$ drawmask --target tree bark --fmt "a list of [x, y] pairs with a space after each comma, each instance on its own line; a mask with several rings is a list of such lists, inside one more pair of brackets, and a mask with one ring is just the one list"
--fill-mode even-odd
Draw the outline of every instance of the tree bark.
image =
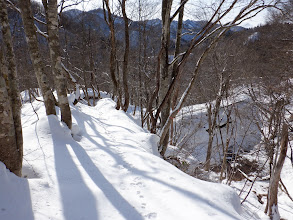
[[[15, 145], [14, 154], [15, 154], [14, 158], [15, 160], [14, 165], [11, 171], [15, 173], [16, 175], [21, 176], [22, 163], [23, 151], [23, 141], [21, 121], [21, 103], [19, 95], [19, 90], [17, 84], [17, 72], [13, 47], [12, 40], [9, 23], [7, 9], [6, 4], [4, 0], [0, 0], [0, 23], [1, 21], [3, 39], [6, 49], [7, 71], [3, 71], [4, 63], [5, 63], [3, 55], [1, 50], [0, 60], [2, 70], [2, 77], [4, 76], [5, 81], [6, 85], [7, 94], [10, 102], [9, 107], [11, 107], [12, 121], [9, 115], [8, 119], [13, 122], [14, 135], [15, 141]], [[5, 97], [5, 90], [3, 86], [2, 96], [3, 100]], [[6, 112], [10, 112], [6, 108]], [[10, 126], [8, 123], [6, 126]], [[4, 103], [4, 100], [1, 101]], [[13, 128], [9, 128], [9, 130]], [[4, 124], [3, 127], [5, 128]], [[5, 140], [2, 141], [5, 142]]]
[[72, 123], [71, 112], [67, 96], [67, 88], [65, 75], [61, 72], [63, 71], [61, 61], [61, 57], [59, 39], [59, 27], [58, 23], [57, 4], [57, 0], [47, 0], [49, 1], [43, 0], [43, 4], [45, 8], [47, 24], [48, 38], [50, 54], [52, 66], [52, 70], [54, 77], [54, 81], [57, 88], [58, 101], [58, 105], [61, 111], [61, 120], [67, 125], [69, 129], [71, 129]]
[[3, 78], [1, 74], [0, 79], [0, 161], [4, 163], [9, 170], [19, 176], [21, 176], [21, 165], [22, 159], [17, 147], [16, 138], [16, 134], [14, 124], [10, 98], [8, 95], [4, 78]]
[[[168, 90], [171, 79], [171, 75], [169, 73], [169, 55], [170, 33], [170, 16], [172, 4], [172, 1], [168, 0], [163, 0], [162, 3], [162, 26], [161, 45], [161, 49], [162, 53], [160, 53], [161, 57], [160, 62], [158, 65], [160, 65], [160, 81], [161, 79], [159, 94], [159, 98], [160, 102], [162, 101], [166, 94]], [[167, 103], [163, 108], [161, 112], [161, 127], [163, 127], [169, 117], [171, 104], [170, 99]], [[163, 157], [165, 153], [168, 145], [169, 139], [169, 129], [165, 137], [159, 150]]]
[[[104, 14], [104, 18], [106, 22], [110, 29], [110, 42], [111, 46], [110, 59], [110, 73], [114, 88], [113, 97], [117, 96], [117, 103], [116, 108], [117, 110], [120, 109], [121, 105], [121, 94], [119, 82], [119, 78], [120, 77], [116, 78], [116, 67], [117, 63], [116, 56], [116, 45], [115, 30], [114, 23], [112, 15], [109, 4], [109, 0], [103, 0]], [[104, 6], [106, 6], [106, 10], [105, 8]], [[106, 11], [107, 8], [107, 13]]]
[[278, 187], [280, 179], [280, 177], [282, 169], [286, 156], [288, 144], [288, 126], [285, 122], [282, 127], [282, 137], [281, 141], [280, 154], [277, 163], [274, 168], [273, 173], [270, 180], [269, 192], [268, 197], [268, 215], [269, 215], [271, 219], [275, 219], [280, 218], [278, 210]]
[[[218, 34], [202, 54], [198, 60], [192, 76], [190, 81], [187, 87], [181, 96], [180, 100], [179, 101], [174, 110], [173, 109], [165, 124], [161, 130], [160, 135], [160, 140], [158, 144], [159, 147], [162, 146], [164, 140], [169, 131], [169, 129], [172, 119], [175, 118], [179, 111], [182, 109], [183, 105], [187, 98], [198, 76], [199, 72], [199, 68], [206, 57], [209, 53], [211, 49], [213, 49], [218, 42], [221, 38], [229, 29], [224, 29]], [[176, 79], [175, 79], [171, 82], [174, 83]], [[169, 90], [171, 89], [172, 85], [170, 85]]]
[[124, 99], [123, 110], [126, 112], [128, 108], [129, 104], [129, 97], [128, 84], [127, 79], [128, 81], [128, 69], [129, 51], [129, 25], [128, 18], [126, 12], [126, 8], [125, 6], [126, 0], [122, 0], [121, 7], [122, 7], [122, 11], [124, 23], [125, 41], [124, 55], [123, 66], [123, 83], [124, 95]]
[[227, 79], [225, 80], [223, 76], [224, 72], [223, 71], [220, 75], [220, 86], [217, 97], [216, 98], [216, 102], [213, 111], [212, 110], [212, 103], [209, 104], [208, 112], [208, 116], [209, 128], [208, 127], [209, 138], [207, 152], [205, 164], [204, 168], [207, 172], [210, 168], [210, 164], [212, 152], [212, 146], [215, 133], [215, 131], [217, 124], [217, 119], [219, 114], [221, 102], [223, 98], [224, 94], [224, 92], [226, 92], [228, 84], [229, 79]]
[[[176, 36], [176, 40], [175, 49], [174, 58], [178, 56], [180, 52], [181, 43], [182, 33], [183, 22], [184, 12], [184, 5], [183, 5], [180, 10], [179, 12], [177, 30]], [[179, 90], [178, 86], [176, 86], [173, 97], [171, 101], [172, 102], [171, 105], [172, 110], [174, 110], [177, 101]], [[178, 68], [177, 70], [178, 65], [178, 61], [177, 61], [173, 64], [172, 71], [172, 78], [174, 78], [178, 73]], [[174, 129], [173, 120], [172, 118], [170, 129], [171, 143], [170, 142], [171, 146], [173, 143]], [[182, 4], [187, 0], [181, 0], [181, 4]]]
[[[8, 71], [3, 64], [3, 62], [0, 62], [0, 161], [4, 163], [9, 170], [19, 176], [21, 176], [21, 172], [22, 158], [19, 157], [22, 156], [22, 151], [20, 155], [18, 149], [16, 139], [16, 132], [14, 124], [13, 115], [10, 98], [7, 89], [7, 85], [3, 76], [8, 75]], [[3, 61], [2, 56], [1, 57], [1, 61]]]
[[26, 35], [26, 39], [28, 46], [30, 54], [30, 57], [32, 61], [37, 80], [41, 90], [43, 97], [47, 115], [52, 115], [50, 114], [56, 115], [55, 104], [55, 99], [52, 93], [48, 84], [48, 80], [44, 70], [44, 64], [41, 58], [38, 45], [36, 28], [35, 27], [30, 4], [30, 0], [20, 0], [20, 6], [24, 29]]

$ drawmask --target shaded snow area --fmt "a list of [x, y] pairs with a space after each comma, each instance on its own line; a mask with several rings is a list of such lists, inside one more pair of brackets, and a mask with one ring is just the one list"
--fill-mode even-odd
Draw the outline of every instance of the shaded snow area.
[[[261, 134], [257, 126], [256, 122], [252, 116], [255, 107], [252, 103], [251, 99], [246, 95], [240, 92], [239, 91], [235, 97], [230, 97], [229, 100], [223, 100], [219, 110], [219, 116], [216, 121], [217, 126], [216, 126], [212, 143], [213, 149], [210, 162], [212, 169], [219, 169], [223, 160], [223, 144], [225, 147], [228, 139], [229, 151], [234, 154], [237, 155], [244, 152], [248, 152], [252, 150], [254, 146], [261, 142]], [[209, 130], [208, 109], [208, 103], [204, 103], [182, 108], [182, 109], [174, 120], [174, 131], [173, 144], [176, 146], [169, 146], [166, 155], [170, 157], [179, 159], [187, 164], [186, 172], [191, 175], [199, 177], [203, 179], [209, 179], [213, 173], [203, 173], [204, 177], [196, 173], [196, 167], [200, 166], [205, 163], [209, 138], [208, 128]], [[227, 116], [228, 112], [230, 113], [229, 117]], [[216, 104], [213, 101], [213, 106]]]
[[[270, 173], [267, 151], [264, 144], [261, 145], [263, 137], [259, 129], [258, 125], [262, 126], [261, 122], [257, 120], [259, 116], [258, 112], [254, 103], [248, 95], [246, 89], [240, 87], [233, 91], [235, 95], [230, 96], [228, 100], [223, 100], [220, 106], [219, 112], [219, 116], [216, 121], [218, 126], [215, 130], [212, 144], [213, 150], [211, 157], [211, 171], [206, 171], [203, 169], [206, 159], [209, 136], [208, 130], [209, 128], [207, 103], [184, 107], [174, 120], [174, 128], [173, 145], [169, 145], [166, 154], [167, 159], [182, 170], [192, 176], [205, 180], [216, 182], [220, 182], [220, 176], [224, 154], [224, 146], [226, 147], [228, 142], [228, 149], [227, 153], [230, 158], [226, 159], [229, 167], [223, 171], [226, 178], [222, 180], [222, 184], [228, 184], [235, 189], [242, 202], [242, 209], [250, 213], [249, 219], [255, 219], [268, 220], [269, 218], [264, 212], [266, 207]], [[281, 219], [288, 220], [293, 220], [293, 130], [290, 128], [289, 137], [289, 144], [287, 154], [281, 175], [282, 182], [278, 190], [278, 207]], [[292, 112], [293, 106], [288, 104], [287, 108]], [[231, 113], [227, 118], [227, 112]], [[213, 106], [216, 102], [212, 102]]]
[[[23, 178], [18, 177], [6, 170], [4, 165], [0, 162], [0, 220], [46, 220], [50, 219], [59, 220], [115, 220], [124, 219], [131, 220], [154, 219], [162, 220], [215, 219], [219, 220], [240, 219], [254, 219], [248, 213], [241, 208], [239, 198], [233, 189], [225, 185], [206, 182], [190, 177], [159, 157], [156, 148], [157, 136], [148, 133], [140, 127], [124, 112], [115, 110], [115, 103], [107, 98], [98, 101], [95, 107], [79, 104], [71, 106], [73, 117], [73, 133], [55, 116], [46, 116], [43, 104], [37, 101], [33, 102], [35, 114], [30, 103], [22, 105], [22, 117], [24, 140]], [[58, 117], [61, 116], [57, 107]]]

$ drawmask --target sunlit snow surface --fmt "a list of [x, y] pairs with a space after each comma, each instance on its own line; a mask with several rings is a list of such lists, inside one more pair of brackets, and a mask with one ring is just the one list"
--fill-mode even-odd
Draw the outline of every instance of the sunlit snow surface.
[[[27, 178], [18, 178], [5, 169], [4, 165], [0, 162], [0, 220], [45, 220], [52, 219], [81, 220], [114, 220], [125, 219], [130, 220], [153, 219], [163, 220], [214, 219], [220, 220], [237, 219], [255, 219], [240, 206], [240, 201], [235, 191], [226, 185], [206, 182], [190, 177], [159, 157], [156, 148], [158, 137], [145, 131], [140, 127], [124, 112], [115, 110], [115, 103], [111, 100], [106, 98], [98, 101], [95, 107], [79, 104], [71, 106], [73, 117], [73, 136], [67, 127], [55, 116], [46, 117], [43, 103], [35, 101], [33, 105], [37, 114], [35, 114], [30, 103], [24, 104], [22, 110], [22, 119], [24, 139], [24, 150], [23, 175]], [[59, 109], [57, 109], [58, 117], [60, 117]]]

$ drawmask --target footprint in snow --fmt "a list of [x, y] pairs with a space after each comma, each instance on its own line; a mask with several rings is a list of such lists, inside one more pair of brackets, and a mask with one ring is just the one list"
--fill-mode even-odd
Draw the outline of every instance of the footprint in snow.
[[142, 209], [145, 209], [146, 207], [146, 203], [142, 203], [141, 206]]
[[153, 212], [151, 213], [150, 213], [144, 216], [145, 217], [149, 219], [155, 219], [157, 217], [157, 213]]
[[137, 186], [141, 188], [145, 187], [145, 185], [141, 182], [133, 182], [135, 183], [131, 183], [130, 185], [135, 186]]

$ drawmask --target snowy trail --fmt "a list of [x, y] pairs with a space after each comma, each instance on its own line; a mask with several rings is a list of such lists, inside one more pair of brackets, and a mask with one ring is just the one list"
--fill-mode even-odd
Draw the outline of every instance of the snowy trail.
[[[8, 207], [9, 211], [0, 211], [0, 219], [6, 220], [22, 219], [29, 220], [33, 219], [40, 220], [50, 219], [63, 220], [77, 220], [81, 219], [92, 220], [118, 220], [123, 219], [132, 220], [155, 219], [161, 220], [196, 219], [249, 219], [241, 209], [238, 196], [230, 187], [219, 184], [204, 182], [190, 177], [157, 156], [156, 145], [157, 137], [146, 132], [138, 126], [123, 112], [114, 109], [115, 103], [109, 99], [101, 99], [95, 107], [90, 107], [80, 104], [72, 107], [74, 127], [74, 140], [69, 131], [55, 116], [45, 116], [44, 107], [39, 103], [34, 103], [40, 120], [33, 113], [30, 105], [24, 105], [23, 110], [23, 122], [25, 142], [25, 150], [24, 173], [29, 179], [18, 178], [7, 172], [9, 178], [21, 180], [19, 184], [23, 186], [27, 183], [26, 188], [22, 194], [28, 204], [31, 198], [31, 204], [21, 213], [17, 212], [13, 213], [13, 207]], [[5, 186], [0, 186], [0, 192], [5, 190]], [[0, 198], [0, 209], [4, 202]], [[18, 195], [15, 191], [16, 200]]]

